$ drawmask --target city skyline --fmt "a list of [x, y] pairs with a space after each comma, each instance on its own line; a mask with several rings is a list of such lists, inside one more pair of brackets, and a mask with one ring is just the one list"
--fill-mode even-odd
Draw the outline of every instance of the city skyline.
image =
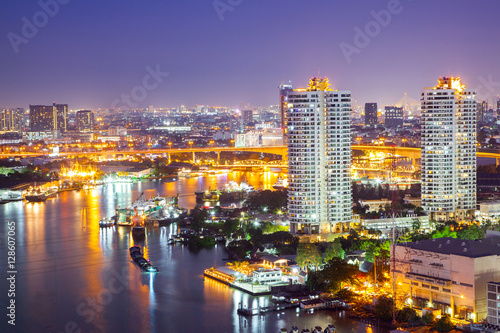
[[[297, 2], [284, 6], [259, 2], [241, 2], [235, 6], [217, 7], [211, 2], [196, 5], [183, 3], [171, 4], [151, 3], [147, 6], [139, 4], [101, 4], [97, 11], [92, 3], [69, 2], [45, 9], [34, 0], [29, 5], [13, 3], [6, 4], [0, 28], [5, 36], [0, 43], [5, 51], [0, 70], [5, 76], [0, 95], [1, 107], [26, 107], [30, 104], [48, 104], [54, 100], [67, 102], [74, 109], [89, 109], [119, 107], [123, 105], [122, 94], [129, 95], [135, 90], [137, 98], [131, 102], [139, 108], [155, 105], [162, 107], [199, 104], [238, 106], [241, 102], [263, 106], [280, 104], [275, 92], [280, 83], [290, 81], [295, 85], [318, 73], [329, 77], [335, 89], [342, 87], [353, 91], [353, 104], [362, 105], [366, 102], [376, 102], [380, 105], [393, 105], [407, 93], [410, 98], [417, 99], [422, 86], [426, 85], [429, 77], [448, 75], [459, 76], [478, 92], [478, 99], [495, 99], [500, 93], [500, 71], [493, 67], [499, 47], [490, 31], [498, 31], [498, 25], [494, 16], [496, 3], [477, 3], [473, 6], [449, 1], [429, 4], [404, 1], [382, 1], [366, 4], [359, 1], [337, 4], [306, 4]], [[432, 38], [434, 32], [449, 39], [447, 56], [440, 59], [426, 50], [438, 47], [441, 38]], [[294, 49], [292, 37], [309, 40], [311, 46], [322, 45], [322, 51], [311, 57], [310, 48]], [[34, 18], [39, 23], [31, 33], [24, 25], [34, 24]], [[467, 38], [469, 46], [465, 51], [458, 42]], [[457, 17], [468, 17], [467, 23], [460, 23]], [[130, 19], [138, 20], [135, 25], [127, 24]], [[318, 25], [324, 34], [315, 34]], [[55, 0], [48, 0], [40, 3], [53, 4]], [[58, 53], [52, 50], [59, 46]], [[406, 77], [405, 85], [400, 83]]]

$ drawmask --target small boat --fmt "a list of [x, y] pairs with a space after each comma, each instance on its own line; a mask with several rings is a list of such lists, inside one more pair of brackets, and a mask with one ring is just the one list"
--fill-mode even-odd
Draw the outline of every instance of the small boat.
[[111, 218], [103, 217], [99, 222], [99, 226], [102, 227], [110, 227], [114, 225], [115, 223], [115, 221]]
[[292, 328], [290, 332], [291, 333], [299, 333], [299, 330], [297, 326], [292, 326]]
[[336, 332], [336, 329], [334, 325], [333, 324], [329, 324], [325, 329], [323, 333], [332, 333]]
[[323, 333], [322, 328], [320, 326], [316, 326], [313, 330], [312, 333]]
[[23, 200], [23, 198], [22, 191], [18, 191], [7, 189], [0, 189], [0, 203], [5, 203], [13, 201], [19, 201]]
[[301, 333], [310, 333], [310, 330], [306, 328], [304, 329], [302, 329]]
[[280, 177], [277, 180], [277, 181], [272, 187], [275, 189], [279, 190], [284, 189], [288, 187], [288, 183], [287, 179], [284, 179]]
[[280, 331], [280, 333], [288, 333], [287, 329], [285, 328], [281, 328]]

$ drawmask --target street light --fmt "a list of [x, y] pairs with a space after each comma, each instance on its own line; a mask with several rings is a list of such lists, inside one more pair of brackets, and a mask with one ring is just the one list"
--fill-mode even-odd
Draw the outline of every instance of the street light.
[[405, 144], [407, 141], [407, 139], [405, 138], [402, 139], [403, 145], [405, 148]]
[[359, 146], [362, 139], [361, 137], [356, 137], [357, 142], [358, 140], [358, 144]]

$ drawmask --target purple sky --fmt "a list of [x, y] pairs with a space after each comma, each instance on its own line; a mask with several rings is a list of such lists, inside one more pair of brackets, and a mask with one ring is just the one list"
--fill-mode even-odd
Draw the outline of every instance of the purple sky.
[[[0, 107], [26, 107], [30, 104], [68, 103], [71, 108], [109, 108], [124, 94], [136, 93], [131, 102], [140, 106], [153, 105], [163, 107], [200, 104], [237, 106], [241, 102], [257, 105], [278, 104], [278, 84], [290, 80], [296, 86], [304, 86], [312, 75], [316, 75], [319, 67], [322, 76], [328, 76], [335, 89], [351, 90], [356, 103], [378, 102], [380, 106], [395, 103], [406, 93], [416, 100], [424, 87], [433, 86], [440, 75], [460, 75], [468, 88], [479, 88], [480, 97], [493, 99], [500, 95], [500, 19], [500, 1], [417, 1], [401, 0], [397, 6], [393, 1], [352, 0], [348, 1], [317, 0], [307, 1], [220, 0], [230, 10], [217, 14], [213, 0], [164, 0], [132, 1], [62, 0], [57, 13], [44, 22], [41, 6], [34, 0], [10, 1], [2, 4], [1, 18]], [[365, 30], [366, 25], [372, 29], [369, 45], [360, 45], [348, 63], [340, 47], [341, 42], [355, 46], [355, 27]], [[385, 27], [375, 23], [371, 11], [378, 12], [389, 8], [394, 12]], [[157, 67], [169, 77], [160, 77], [161, 82], [146, 80], [147, 91], [143, 81], [148, 72], [146, 68]], [[23, 17], [33, 23], [34, 15], [40, 26], [37, 33], [23, 37]], [[13, 34], [25, 40], [13, 48]], [[50, 3], [57, 0], [41, 0]]]

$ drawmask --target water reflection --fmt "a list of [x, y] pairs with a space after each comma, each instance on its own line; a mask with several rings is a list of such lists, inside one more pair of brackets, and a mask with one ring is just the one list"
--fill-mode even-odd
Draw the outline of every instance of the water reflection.
[[[19, 292], [16, 297], [23, 303], [20, 313], [18, 331], [35, 332], [65, 331], [67, 322], [73, 322], [84, 332], [150, 331], [167, 332], [276, 332], [282, 327], [290, 328], [294, 324], [310, 327], [317, 325], [325, 326], [333, 320], [343, 327], [335, 313], [323, 312], [313, 315], [292, 311], [245, 318], [237, 314], [238, 305], [267, 306], [270, 297], [254, 297], [202, 276], [204, 268], [225, 265], [227, 255], [223, 247], [192, 253], [186, 247], [167, 245], [168, 238], [177, 233], [175, 224], [165, 227], [147, 229], [145, 239], [140, 245], [144, 254], [160, 271], [155, 274], [144, 273], [131, 259], [128, 250], [134, 243], [129, 227], [99, 228], [98, 223], [101, 217], [114, 215], [116, 206], [129, 205], [144, 191], [148, 197], [154, 195], [173, 196], [179, 193], [181, 206], [191, 208], [195, 205], [194, 191], [211, 186], [221, 188], [228, 180], [247, 181], [256, 188], [271, 188], [278, 175], [270, 172], [258, 173], [235, 172], [225, 175], [201, 177], [170, 182], [146, 182], [134, 184], [113, 184], [89, 190], [63, 192], [44, 203], [10, 203], [0, 206], [0, 221], [13, 218], [17, 223], [17, 251]], [[365, 331], [364, 325], [347, 322], [345, 328]], [[4, 222], [0, 227], [0, 237], [5, 237], [7, 229]], [[110, 282], [118, 291], [109, 298]], [[4, 320], [0, 325], [0, 331], [4, 331]]]

